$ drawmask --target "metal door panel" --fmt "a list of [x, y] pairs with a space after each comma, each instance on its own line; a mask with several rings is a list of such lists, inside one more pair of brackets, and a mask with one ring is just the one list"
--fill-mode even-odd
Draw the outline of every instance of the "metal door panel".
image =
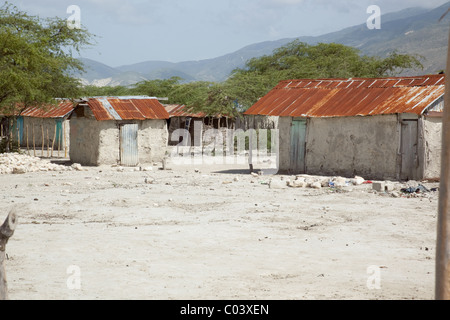
[[137, 166], [139, 162], [138, 149], [138, 124], [125, 124], [120, 126], [120, 160], [122, 166]]
[[304, 173], [305, 167], [305, 160], [306, 138], [306, 120], [293, 120], [291, 128], [291, 166], [290, 166], [293, 173]]
[[417, 176], [418, 166], [418, 120], [403, 120], [401, 124], [401, 154], [402, 158], [401, 163], [401, 171], [400, 178], [403, 180], [415, 180]]

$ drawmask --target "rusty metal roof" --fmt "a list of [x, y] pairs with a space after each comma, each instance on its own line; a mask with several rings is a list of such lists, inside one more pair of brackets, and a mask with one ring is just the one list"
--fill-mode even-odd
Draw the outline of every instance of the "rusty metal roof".
[[58, 105], [48, 105], [40, 107], [29, 107], [24, 110], [20, 115], [26, 117], [47, 118], [64, 118], [72, 112], [74, 108], [74, 104], [69, 100], [61, 100]]
[[159, 119], [169, 119], [169, 114], [161, 103], [155, 98], [143, 96], [133, 96], [129, 97], [95, 97], [86, 99], [84, 103], [86, 103], [92, 111], [97, 121], [114, 120], [136, 120]]
[[281, 81], [278, 85], [246, 111], [244, 114], [249, 115], [283, 116], [290, 117], [324, 117], [361, 116], [404, 113], [422, 114], [445, 94], [445, 76], [441, 74], [412, 77], [367, 78], [333, 79], [306, 79]]
[[170, 104], [163, 105], [171, 117], [185, 117], [202, 118], [206, 117], [206, 113], [201, 112], [195, 113], [188, 111], [189, 108], [184, 105]]
[[38, 106], [33, 106], [25, 107], [25, 110], [23, 104], [15, 104], [15, 111], [5, 112], [1, 114], [4, 116], [19, 116], [39, 118], [63, 118], [69, 115], [74, 109], [74, 105], [71, 100], [65, 99], [56, 99], [59, 101], [57, 105], [55, 104], [46, 104]]

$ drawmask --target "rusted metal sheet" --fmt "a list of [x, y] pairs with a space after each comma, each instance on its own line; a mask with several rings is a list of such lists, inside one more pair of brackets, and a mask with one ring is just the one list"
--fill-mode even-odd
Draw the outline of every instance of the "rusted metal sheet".
[[96, 97], [94, 98], [89, 98], [86, 102], [89, 107], [98, 121], [115, 120], [135, 120], [158, 119], [169, 119], [169, 115], [164, 107], [156, 98], [144, 97]]
[[427, 76], [379, 78], [374, 79], [368, 78], [341, 79], [293, 80], [281, 81], [277, 86], [244, 113], [248, 115], [283, 116], [290, 117], [324, 117], [361, 116], [404, 113], [423, 114], [430, 106], [435, 105], [438, 100], [442, 98], [445, 92], [445, 75], [428, 75]]
[[202, 112], [195, 113], [191, 112], [187, 109], [190, 109], [184, 105], [171, 104], [169, 105], [164, 105], [171, 118], [174, 117], [187, 117], [198, 118], [202, 118], [206, 117], [206, 114]]
[[138, 124], [125, 124], [120, 126], [120, 157], [121, 165], [130, 167], [135, 166], [139, 163], [138, 146]]
[[69, 100], [60, 100], [57, 105], [46, 104], [46, 105], [26, 107], [22, 112], [19, 111], [24, 108], [20, 104], [16, 106], [16, 110], [7, 116], [21, 116], [25, 117], [46, 118], [64, 118], [72, 112], [74, 108], [74, 104]]

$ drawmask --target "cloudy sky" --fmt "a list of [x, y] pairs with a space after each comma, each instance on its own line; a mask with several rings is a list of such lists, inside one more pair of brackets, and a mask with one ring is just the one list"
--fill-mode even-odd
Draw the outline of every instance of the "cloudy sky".
[[68, 6], [75, 5], [80, 7], [81, 24], [96, 36], [96, 46], [83, 52], [83, 56], [99, 61], [114, 67], [151, 60], [161, 60], [174, 62], [212, 58], [233, 52], [247, 45], [263, 41], [302, 36], [313, 36], [323, 34], [366, 22], [370, 15], [366, 9], [371, 5], [378, 5], [383, 13], [393, 12], [410, 7], [421, 6], [433, 8], [448, 2], [448, 0], [271, 0], [8, 0], [22, 11], [43, 17], [54, 17], [69, 18], [72, 14], [67, 12]]

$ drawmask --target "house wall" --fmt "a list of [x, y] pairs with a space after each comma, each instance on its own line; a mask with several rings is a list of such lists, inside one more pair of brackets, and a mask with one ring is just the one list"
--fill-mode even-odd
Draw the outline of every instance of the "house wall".
[[424, 160], [424, 179], [432, 179], [439, 178], [441, 174], [441, 163], [442, 141], [442, 117], [424, 117], [423, 121], [424, 139], [425, 143], [424, 149], [425, 153]]
[[397, 179], [397, 159], [399, 135], [397, 115], [383, 115], [381, 116], [326, 118], [315, 118], [308, 120], [306, 158], [306, 173], [316, 175], [337, 175], [347, 177], [361, 176], [367, 179]]
[[290, 170], [290, 151], [291, 131], [292, 117], [279, 117], [278, 121], [279, 135], [279, 149], [278, 164], [280, 173], [287, 172]]
[[165, 156], [167, 148], [169, 136], [167, 128], [167, 120], [147, 120], [145, 121], [139, 121], [139, 135], [138, 133], [139, 159], [142, 164], [150, 164], [154, 162], [161, 162]]
[[[71, 144], [70, 157], [72, 162], [88, 166], [113, 165], [120, 163], [120, 156], [119, 121], [98, 121], [83, 117], [78, 118], [74, 116], [71, 121]], [[144, 121], [137, 121], [139, 126], [138, 137], [138, 146], [139, 160], [141, 164], [149, 164], [155, 162], [162, 161], [165, 155], [168, 140], [167, 123], [165, 120], [148, 120]]]
[[120, 133], [118, 124], [114, 121], [96, 121], [99, 132], [98, 133], [99, 142], [98, 149], [98, 159], [96, 165], [116, 165], [120, 163], [120, 144], [119, 135]]
[[87, 166], [94, 166], [99, 164], [99, 160], [100, 133], [101, 129], [100, 122], [93, 119], [89, 119], [82, 117], [79, 118], [75, 117], [71, 117], [70, 136], [70, 144], [71, 146], [69, 155], [72, 162]]

